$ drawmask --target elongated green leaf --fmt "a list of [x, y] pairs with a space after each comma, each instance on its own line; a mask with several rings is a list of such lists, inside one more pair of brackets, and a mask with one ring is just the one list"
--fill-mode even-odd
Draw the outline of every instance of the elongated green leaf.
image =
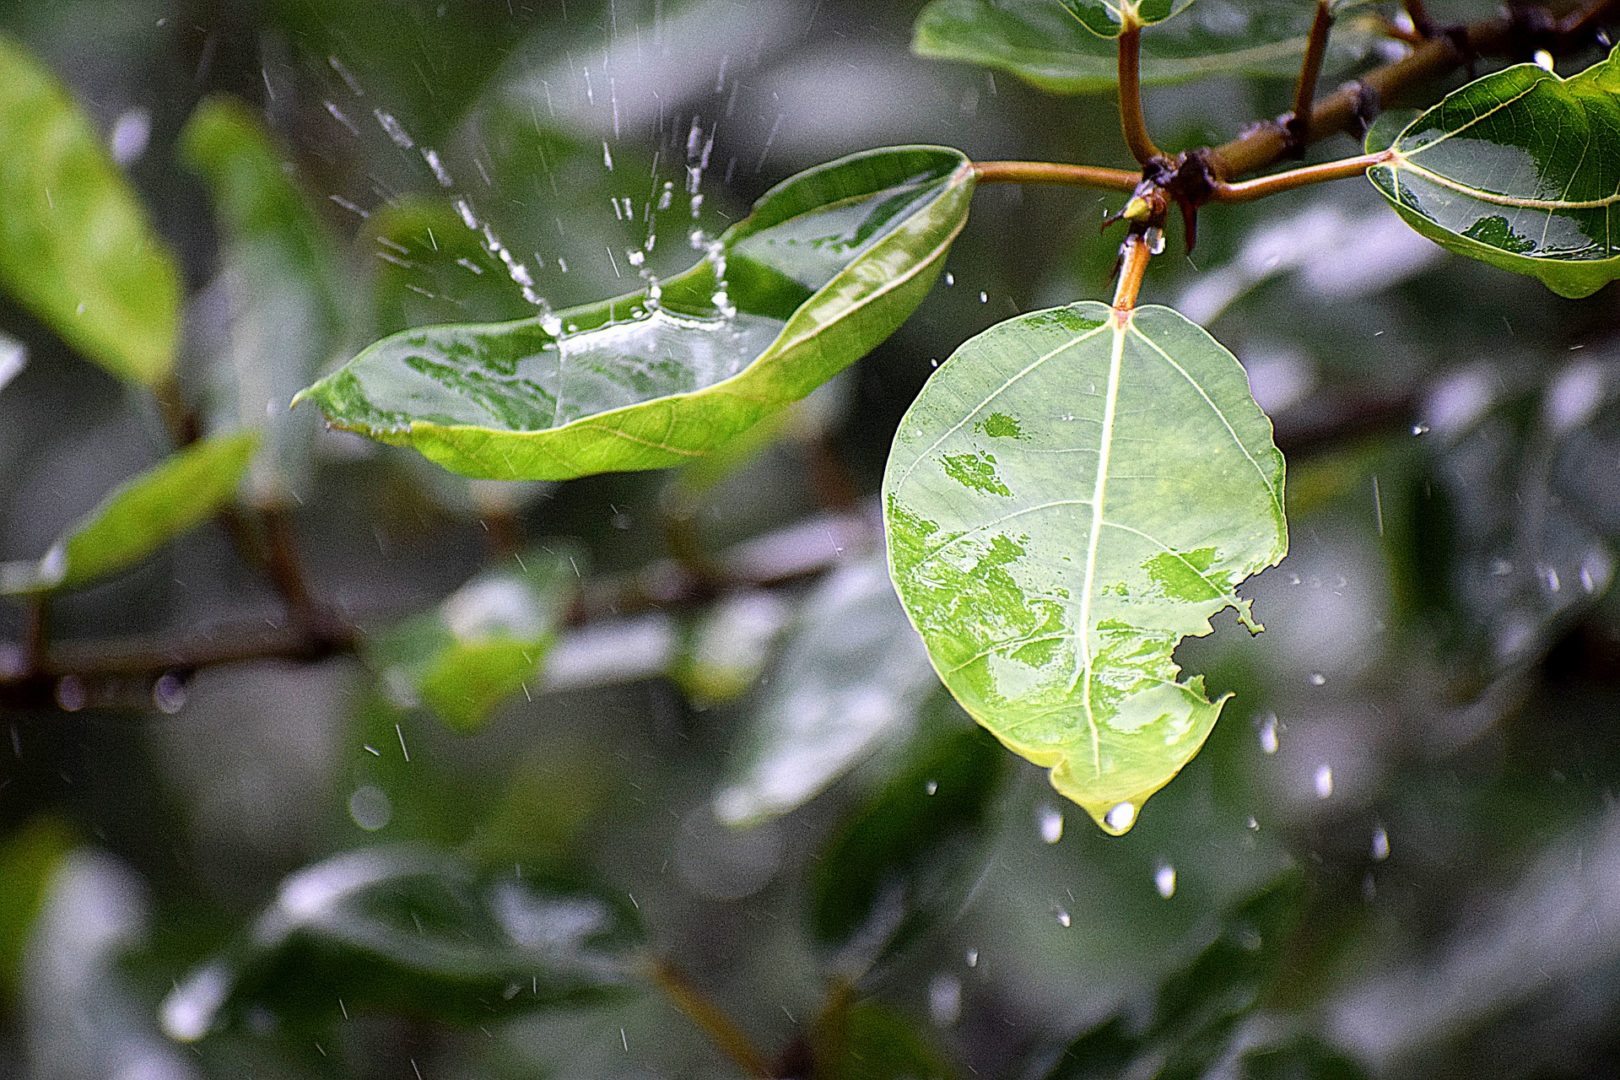
[[138, 562], [172, 538], [200, 524], [232, 499], [259, 444], [258, 432], [243, 432], [198, 442], [121, 486], [63, 536], [39, 562], [0, 564], [0, 593], [30, 593], [78, 587]]
[[1144, 800], [1170, 780], [1201, 746], [1225, 701], [1208, 702], [1200, 675], [1182, 683], [1171, 653], [1183, 637], [1210, 633], [1210, 617], [1230, 605], [1255, 630], [1236, 585], [1284, 556], [1283, 462], [1238, 362], [1197, 326], [1166, 307], [1144, 307], [1121, 321], [1103, 304], [1092, 302], [1017, 317], [967, 342], [934, 374], [902, 422], [886, 469], [884, 495], [892, 577], [942, 679], [968, 711], [1014, 751], [1051, 770], [1052, 783], [1113, 834], [1128, 830]]
[[277, 896], [236, 949], [194, 971], [163, 1001], [162, 1027], [171, 1037], [192, 1042], [260, 1007], [290, 1018], [326, 1017], [338, 1009], [361, 1010], [405, 1008], [463, 1022], [482, 1022], [494, 1016], [586, 1001], [620, 990], [628, 980], [641, 932], [627, 901], [525, 868], [508, 866], [501, 876], [481, 876], [455, 860], [412, 849], [367, 849], [349, 852], [296, 872], [284, 881]]
[[1449, 94], [1388, 141], [1387, 127], [1369, 131], [1368, 150], [1392, 149], [1395, 158], [1368, 171], [1369, 178], [1409, 225], [1449, 250], [1538, 279], [1559, 295], [1579, 299], [1620, 276], [1620, 52], [1619, 48], [1605, 60], [1566, 80], [1529, 63], [1489, 74]]
[[58, 819], [42, 816], [26, 824], [0, 842], [0, 1002], [14, 1002], [18, 988], [18, 977], [25, 946], [53, 876], [73, 847], [75, 838], [67, 825]]
[[0, 36], [0, 206], [0, 286], [86, 356], [124, 380], [150, 385], [160, 382], [174, 366], [180, 285], [173, 258], [153, 231], [142, 208], [93, 128], [52, 73], [14, 42]]
[[925, 654], [908, 625], [880, 563], [875, 559], [838, 568], [807, 597], [798, 621], [715, 800], [716, 816], [733, 825], [750, 824], [794, 810], [884, 745], [904, 738], [912, 729], [928, 689], [936, 685]]
[[335, 426], [416, 449], [453, 471], [493, 479], [565, 479], [601, 472], [667, 467], [703, 457], [760, 419], [804, 396], [893, 332], [927, 292], [965, 218], [975, 174], [960, 152], [943, 148], [909, 147], [866, 152], [805, 172], [766, 193], [749, 218], [725, 232], [702, 263], [657, 289], [545, 317], [497, 325], [432, 327], [388, 337], [298, 396], [316, 402]]
[[[1009, 72], [1046, 91], [1069, 94], [1113, 91], [1117, 81], [1117, 21], [1103, 2], [1087, 3], [1088, 20], [1078, 17], [1074, 5], [1054, 0], [933, 0], [920, 15], [914, 29], [913, 49], [922, 56], [981, 64]], [[1312, 4], [1259, 3], [1251, 0], [1203, 0], [1192, 10], [1143, 34], [1141, 48], [1142, 82], [1155, 86], [1217, 75], [1292, 77], [1297, 73], [1312, 15]], [[1357, 20], [1342, 19], [1330, 39], [1329, 67], [1343, 66], [1365, 54], [1375, 39]]]
[[432, 611], [414, 617], [380, 639], [371, 650], [389, 696], [399, 704], [425, 705], [454, 728], [466, 731], [481, 727], [498, 705], [535, 682], [578, 582], [581, 557], [561, 548], [531, 550], [514, 568], [485, 572], [463, 586]]
[[306, 197], [286, 170], [285, 157], [257, 117], [237, 101], [215, 97], [198, 106], [181, 134], [181, 151], [189, 167], [207, 181], [225, 240], [222, 269], [214, 285], [222, 305], [223, 329], [211, 372], [221, 394], [215, 409], [224, 426], [266, 429], [266, 452], [256, 459], [251, 476], [251, 493], [259, 502], [282, 503], [301, 485], [315, 429], [312, 416], [287, 416], [287, 401], [336, 355], [349, 315], [348, 285], [337, 251]]

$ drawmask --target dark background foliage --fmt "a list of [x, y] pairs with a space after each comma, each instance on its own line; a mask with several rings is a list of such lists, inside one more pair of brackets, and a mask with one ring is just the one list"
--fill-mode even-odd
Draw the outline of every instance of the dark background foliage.
[[[896, 420], [935, 364], [972, 332], [1019, 311], [1105, 294], [1116, 240], [1097, 233], [1109, 196], [1010, 186], [982, 191], [944, 282], [900, 333], [800, 410], [772, 443], [710, 475], [625, 475], [510, 490], [466, 485], [398, 452], [323, 433], [292, 517], [315, 590], [379, 640], [487, 566], [510, 567], [491, 526], [572, 551], [592, 584], [695, 550], [834, 567], [771, 589], [725, 583], [683, 603], [600, 603], [558, 643], [550, 673], [465, 734], [391, 693], [375, 657], [211, 667], [160, 698], [0, 714], [0, 1074], [45, 1077], [683, 1077], [735, 1070], [679, 1007], [696, 986], [787, 1076], [1613, 1076], [1620, 1072], [1620, 617], [1609, 589], [1620, 522], [1620, 365], [1612, 287], [1581, 303], [1429, 246], [1391, 216], [1369, 185], [1351, 181], [1205, 214], [1198, 249], [1156, 259], [1145, 292], [1201, 321], [1244, 361], [1288, 457], [1292, 555], [1246, 589], [1269, 631], [1253, 640], [1228, 617], [1180, 656], [1234, 698], [1204, 751], [1123, 839], [1107, 839], [931, 690], [878, 571], [870, 501]], [[944, 142], [977, 157], [1127, 163], [1108, 97], [1049, 99], [1000, 75], [912, 58], [906, 47], [918, 5], [821, 0], [359, 0], [11, 0], [0, 27], [49, 63], [103, 130], [150, 121], [127, 171], [185, 266], [187, 386], [207, 386], [222, 330], [214, 285], [227, 257], [209, 191], [179, 160], [177, 133], [202, 98], [226, 92], [263, 117], [336, 251], [347, 310], [329, 357], [405, 324], [525, 314], [525, 301], [474, 243], [478, 274], [408, 249], [431, 226], [469, 245], [449, 201], [464, 196], [514, 251], [536, 253], [537, 289], [559, 306], [627, 290], [646, 225], [622, 212], [672, 180], [677, 200], [653, 269], [685, 265], [687, 140], [712, 138], [700, 225], [723, 226], [777, 179], [841, 153], [896, 142]], [[169, 452], [157, 412], [2, 299], [0, 328], [27, 345], [28, 368], [0, 393], [0, 557], [34, 558], [111, 487]], [[129, 573], [56, 604], [55, 637], [80, 641], [282, 623], [282, 602], [209, 525]], [[756, 748], [819, 715], [872, 742], [823, 794], [807, 801], [789, 790], [825, 737], [800, 744], [761, 789], [787, 812], [741, 829], [719, 823]], [[1201, 145], [1284, 108], [1287, 85], [1220, 80], [1148, 95], [1161, 143]], [[317, 329], [273, 317], [250, 347], [268, 363]], [[172, 1035], [219, 997], [218, 1032], [187, 1047]], [[439, 150], [458, 187], [442, 189], [419, 148]], [[0, 642], [22, 640], [21, 609], [0, 608]]]

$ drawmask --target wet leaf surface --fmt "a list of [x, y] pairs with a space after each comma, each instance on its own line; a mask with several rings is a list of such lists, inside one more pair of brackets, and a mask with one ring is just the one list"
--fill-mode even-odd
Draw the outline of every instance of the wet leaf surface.
[[1409, 225], [1449, 250], [1540, 280], [1558, 294], [1579, 299], [1620, 276], [1620, 108], [1620, 51], [1567, 80], [1530, 63], [1492, 73], [1461, 88], [1393, 134], [1386, 124], [1369, 131], [1368, 150], [1392, 149], [1395, 159], [1370, 169], [1368, 177]]
[[927, 292], [965, 218], [974, 175], [961, 153], [943, 148], [914, 147], [864, 152], [798, 175], [764, 195], [749, 218], [726, 232], [697, 266], [650, 291], [514, 323], [423, 328], [385, 339], [300, 395], [318, 405], [335, 426], [416, 449], [455, 472], [493, 479], [564, 479], [601, 472], [667, 467], [702, 458], [764, 417], [806, 395], [893, 332]]
[[1168, 308], [1145, 306], [1119, 322], [1107, 305], [1092, 302], [1016, 317], [968, 341], [933, 375], [902, 422], [885, 472], [884, 497], [892, 576], [942, 678], [961, 704], [1012, 750], [1052, 771], [1052, 783], [1111, 833], [1127, 831], [1145, 801], [1197, 753], [1226, 700], [1208, 701], [1201, 676], [1182, 682], [1172, 653], [1183, 637], [1209, 634], [1211, 616], [1232, 605], [1249, 628], [1258, 629], [1236, 589], [1247, 577], [1282, 560], [1288, 542], [1282, 500], [1283, 462], [1237, 360], [1199, 328]]

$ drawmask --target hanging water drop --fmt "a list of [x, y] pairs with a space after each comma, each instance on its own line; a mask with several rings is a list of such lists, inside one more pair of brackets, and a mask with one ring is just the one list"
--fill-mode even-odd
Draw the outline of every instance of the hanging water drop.
[[1105, 815], [1104, 820], [1107, 827], [1116, 832], [1123, 832], [1132, 826], [1136, 813], [1136, 806], [1129, 802], [1121, 802], [1110, 809]]

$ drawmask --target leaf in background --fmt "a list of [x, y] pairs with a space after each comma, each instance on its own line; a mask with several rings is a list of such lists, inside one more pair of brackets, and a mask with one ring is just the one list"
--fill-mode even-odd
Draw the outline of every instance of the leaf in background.
[[727, 595], [703, 613], [688, 632], [681, 656], [670, 675], [695, 707], [705, 708], [739, 698], [755, 685], [768, 662], [779, 637], [791, 619], [791, 607], [780, 595], [761, 589]]
[[839, 567], [807, 597], [738, 753], [731, 759], [726, 781], [714, 800], [716, 816], [732, 825], [745, 825], [786, 813], [806, 802], [883, 745], [900, 741], [915, 723], [918, 709], [935, 680], [922, 647], [898, 603], [881, 562], [868, 560]]
[[1368, 1074], [1360, 1065], [1333, 1047], [1309, 1035], [1299, 1034], [1279, 1043], [1246, 1050], [1238, 1060], [1235, 1074], [1236, 1080], [1362, 1080]]
[[811, 1031], [810, 1051], [816, 1080], [948, 1080], [957, 1074], [923, 1034], [926, 1027], [874, 1000], [855, 1001], [849, 992], [835, 992], [832, 1000]]
[[1387, 124], [1368, 132], [1368, 151], [1393, 150], [1395, 158], [1368, 170], [1368, 177], [1409, 225], [1445, 248], [1507, 270], [1538, 278], [1560, 296], [1584, 298], [1620, 275], [1620, 241], [1616, 237], [1620, 209], [1620, 52], [1619, 48], [1605, 60], [1566, 80], [1533, 64], [1521, 64], [1482, 77], [1453, 92], [1390, 138]]
[[180, 150], [188, 166], [208, 183], [224, 239], [223, 266], [213, 287], [222, 305], [223, 331], [211, 372], [223, 391], [221, 407], [226, 427], [266, 428], [267, 452], [258, 458], [250, 477], [255, 501], [273, 505], [284, 503], [302, 484], [315, 431], [312, 417], [288, 414], [289, 401], [337, 353], [349, 319], [352, 284], [327, 233], [285, 165], [286, 158], [260, 120], [238, 101], [213, 97], [196, 108], [181, 134]]
[[418, 450], [451, 470], [490, 479], [564, 479], [596, 473], [666, 467], [700, 459], [767, 415], [804, 396], [892, 333], [926, 294], [965, 218], [973, 184], [972, 166], [959, 152], [943, 148], [909, 147], [865, 152], [807, 171], [766, 193], [749, 218], [725, 232], [704, 262], [662, 285], [657, 303], [644, 293], [515, 323], [416, 329], [381, 341], [298, 396], [316, 402], [335, 426]]
[[335, 1016], [341, 1009], [426, 1011], [438, 1019], [475, 1023], [501, 1015], [589, 1002], [624, 987], [632, 972], [641, 931], [626, 901], [519, 867], [495, 876], [477, 876], [458, 861], [411, 849], [364, 849], [345, 853], [296, 872], [283, 882], [276, 898], [232, 951], [192, 972], [162, 1003], [162, 1027], [172, 1038], [192, 1042], [260, 1007], [293, 1019]]
[[1210, 617], [1230, 606], [1256, 631], [1236, 585], [1283, 558], [1288, 544], [1282, 499], [1283, 461], [1238, 361], [1201, 329], [1167, 307], [1143, 307], [1121, 322], [1106, 304], [1087, 302], [1008, 319], [966, 343], [934, 373], [900, 424], [885, 475], [884, 500], [892, 577], [943, 681], [965, 708], [1015, 752], [1051, 770], [1052, 784], [1114, 835], [1128, 830], [1143, 803], [1197, 753], [1226, 701], [1207, 701], [1201, 675], [1181, 683], [1172, 652], [1183, 638], [1211, 633]]
[[51, 879], [73, 847], [74, 835], [64, 822], [52, 817], [38, 817], [15, 831], [0, 842], [0, 1002], [15, 1002], [24, 947], [44, 902]]
[[202, 523], [233, 499], [259, 443], [259, 433], [250, 431], [203, 440], [190, 446], [122, 485], [72, 528], [37, 562], [0, 564], [0, 594], [33, 593], [78, 587], [119, 571], [143, 559], [171, 539]]
[[96, 131], [49, 70], [12, 41], [0, 35], [0, 206], [0, 286], [84, 355], [123, 380], [150, 386], [163, 382], [174, 364], [181, 282], [172, 257], [153, 230], [141, 205], [104, 147]]
[[1056, 0], [1066, 14], [1092, 33], [1105, 38], [1114, 38], [1119, 36], [1127, 19], [1143, 25], [1155, 24], [1176, 15], [1191, 5], [1194, 0]]
[[[980, 64], [1010, 72], [1044, 90], [1063, 94], [1113, 92], [1117, 81], [1117, 24], [1099, 2], [1085, 5], [1102, 30], [1096, 30], [1057, 0], [934, 0], [921, 12], [914, 29], [913, 50], [921, 56]], [[1220, 75], [1294, 77], [1304, 52], [1312, 13], [1310, 4], [1264, 4], [1232, 0], [1201, 0], [1197, 7], [1167, 25], [1144, 32], [1141, 47], [1142, 83], [1161, 85]], [[1366, 54], [1377, 38], [1352, 20], [1341, 20], [1330, 40], [1329, 67], [1344, 66]]]
[[858, 971], [883, 958], [960, 904], [983, 839], [983, 827], [1005, 769], [1006, 757], [983, 731], [964, 722], [958, 711], [940, 698], [940, 709], [914, 740], [898, 770], [842, 823], [815, 861], [811, 889], [810, 924], [815, 941]]
[[548, 550], [537, 548], [524, 556], [516, 570], [492, 570], [475, 577], [431, 611], [412, 618], [377, 640], [370, 650], [386, 691], [395, 702], [425, 705], [456, 730], [471, 731], [485, 725], [494, 709], [536, 679], [579, 582], [580, 558], [567, 549]]
[[[1199, 1078], [1232, 1053], [1240, 1022], [1257, 1009], [1262, 995], [1275, 979], [1286, 942], [1303, 909], [1303, 878], [1291, 871], [1224, 916], [1219, 935], [1187, 967], [1167, 978], [1154, 993], [1151, 1009], [1123, 1011], [1081, 1034], [1063, 1050], [1045, 1080], [1103, 1080], [1139, 1074], [1183, 1078]], [[1146, 1014], [1145, 1024], [1131, 1018]]]

